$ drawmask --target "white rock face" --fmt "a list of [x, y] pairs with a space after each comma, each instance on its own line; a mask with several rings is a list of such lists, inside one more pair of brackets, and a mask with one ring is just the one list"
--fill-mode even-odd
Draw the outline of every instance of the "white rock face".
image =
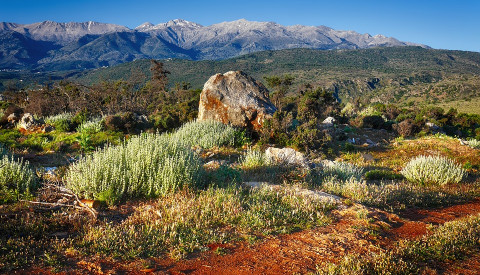
[[290, 165], [304, 167], [308, 167], [308, 163], [307, 160], [303, 154], [291, 148], [278, 148], [270, 147], [266, 149], [265, 154], [266, 156], [276, 163], [286, 165]]

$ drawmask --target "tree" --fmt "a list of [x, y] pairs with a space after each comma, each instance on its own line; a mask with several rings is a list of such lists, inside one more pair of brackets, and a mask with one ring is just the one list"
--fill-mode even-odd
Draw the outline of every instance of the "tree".
[[295, 78], [293, 76], [289, 75], [285, 75], [283, 76], [265, 76], [264, 78], [267, 83], [267, 86], [274, 90], [272, 94], [272, 98], [273, 104], [278, 108], [276, 109], [281, 110], [283, 104], [281, 103], [281, 99], [284, 98], [290, 87], [292, 85]]

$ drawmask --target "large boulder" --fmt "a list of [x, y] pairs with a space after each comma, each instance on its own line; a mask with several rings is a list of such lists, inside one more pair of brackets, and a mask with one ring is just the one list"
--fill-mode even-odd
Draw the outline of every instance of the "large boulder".
[[240, 71], [231, 71], [224, 74], [217, 74], [211, 77], [205, 84], [200, 97], [198, 120], [215, 120], [229, 125], [247, 128], [254, 131], [259, 130], [262, 126], [265, 119], [271, 117], [276, 110], [275, 106], [270, 102], [268, 90], [260, 83]]

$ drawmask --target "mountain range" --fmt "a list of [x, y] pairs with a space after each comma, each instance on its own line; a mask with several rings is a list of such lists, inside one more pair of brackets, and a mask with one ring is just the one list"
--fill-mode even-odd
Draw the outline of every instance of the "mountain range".
[[0, 70], [66, 70], [104, 67], [140, 59], [161, 59], [176, 58], [194, 60], [219, 60], [259, 51], [303, 48], [329, 50], [334, 49], [359, 49], [379, 47], [416, 46], [428, 48], [428, 46], [407, 42], [403, 42], [391, 37], [380, 35], [361, 34], [354, 31], [341, 31], [323, 26], [305, 26], [301, 25], [285, 26], [272, 22], [254, 22], [243, 19], [206, 26], [180, 19], [155, 25], [147, 22], [133, 29], [118, 25], [94, 22], [74, 23], [62, 23], [47, 21], [32, 24], [0, 23]]

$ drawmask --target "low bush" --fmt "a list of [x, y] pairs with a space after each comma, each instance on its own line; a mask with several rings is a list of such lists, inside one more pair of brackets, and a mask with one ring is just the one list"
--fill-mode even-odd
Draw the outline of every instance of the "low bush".
[[34, 190], [38, 187], [35, 173], [29, 168], [29, 163], [22, 160], [17, 160], [7, 155], [0, 158], [0, 202], [6, 203], [7, 202], [15, 201], [22, 197], [31, 195]]
[[143, 134], [132, 138], [128, 141], [118, 146], [109, 146], [84, 157], [69, 167], [66, 177], [67, 186], [82, 197], [86, 198], [103, 200], [110, 204], [114, 204], [126, 198], [139, 197], [156, 197], [187, 186], [195, 187], [201, 185], [202, 174], [203, 170], [200, 159], [191, 149], [185, 147], [182, 142], [167, 135], [151, 134]]
[[377, 115], [369, 115], [371, 116], [367, 116], [363, 117], [361, 125], [362, 128], [366, 128], [381, 129], [385, 126], [385, 122], [383, 118], [381, 116]]
[[153, 203], [139, 207], [129, 218], [119, 224], [109, 224], [93, 227], [81, 238], [81, 248], [89, 252], [127, 259], [144, 258], [163, 255], [167, 251], [173, 258], [179, 258], [196, 249], [205, 249], [208, 244], [238, 240], [242, 237], [248, 240], [260, 236], [279, 233], [288, 233], [296, 230], [313, 226], [320, 226], [328, 224], [330, 220], [327, 213], [336, 206], [323, 201], [295, 195], [295, 188], [286, 188], [274, 191], [267, 187], [251, 189], [244, 189], [234, 186], [224, 188], [210, 188], [206, 190], [171, 193]]
[[54, 126], [57, 131], [66, 132], [73, 130], [74, 123], [72, 121], [73, 117], [73, 113], [64, 113], [56, 115], [53, 116], [49, 116], [44, 119], [45, 123], [49, 124], [53, 126]]
[[463, 259], [467, 256], [478, 253], [478, 244], [480, 241], [480, 218], [477, 214], [461, 219], [448, 222], [433, 229], [431, 234], [427, 234], [423, 237], [415, 240], [405, 241], [401, 241], [394, 245], [392, 250], [382, 250], [378, 253], [374, 253], [365, 255], [358, 256], [348, 255], [337, 264], [331, 264], [319, 268], [318, 274], [432, 274], [432, 269], [443, 268], [442, 263], [446, 262], [450, 263], [454, 260]]
[[312, 183], [327, 192], [345, 197], [359, 203], [384, 209], [389, 211], [396, 210], [394, 211], [402, 210], [409, 207], [434, 207], [452, 205], [467, 202], [478, 196], [479, 191], [478, 187], [472, 186], [466, 187], [461, 192], [456, 189], [451, 189], [446, 186], [418, 186], [403, 182], [388, 183], [382, 182], [378, 184], [370, 184], [364, 181], [353, 178], [346, 180], [341, 180], [334, 176], [315, 181]]
[[410, 182], [422, 185], [443, 185], [451, 183], [457, 183], [461, 181], [465, 173], [464, 169], [453, 161], [447, 158], [438, 156], [418, 156], [410, 161], [402, 170], [401, 173]]
[[80, 133], [94, 134], [99, 132], [103, 130], [104, 129], [102, 117], [98, 117], [84, 122], [77, 127], [76, 131]]
[[231, 145], [229, 146], [239, 145], [247, 139], [240, 133], [241, 131], [237, 130], [232, 127], [217, 121], [209, 120], [205, 121], [194, 121], [186, 123], [172, 134], [172, 139], [179, 140], [186, 145], [191, 146], [199, 146], [203, 148], [211, 148], [216, 146]]
[[397, 124], [393, 124], [392, 127], [395, 132], [399, 135], [403, 137], [408, 137], [413, 136], [419, 132], [420, 131], [420, 127], [414, 123], [415, 122], [411, 119], [406, 119]]
[[480, 149], [480, 141], [475, 139], [471, 139], [466, 141], [466, 144], [472, 148], [476, 149]]
[[267, 166], [271, 164], [271, 160], [267, 157], [265, 153], [259, 150], [249, 148], [246, 153], [241, 159], [240, 162], [241, 166], [245, 169], [254, 169], [263, 167]]
[[341, 162], [334, 162], [332, 163], [324, 166], [324, 167], [322, 171], [323, 176], [328, 177], [334, 176], [342, 180], [346, 180], [352, 178], [352, 177], [359, 180], [363, 175], [363, 168], [349, 163]]

